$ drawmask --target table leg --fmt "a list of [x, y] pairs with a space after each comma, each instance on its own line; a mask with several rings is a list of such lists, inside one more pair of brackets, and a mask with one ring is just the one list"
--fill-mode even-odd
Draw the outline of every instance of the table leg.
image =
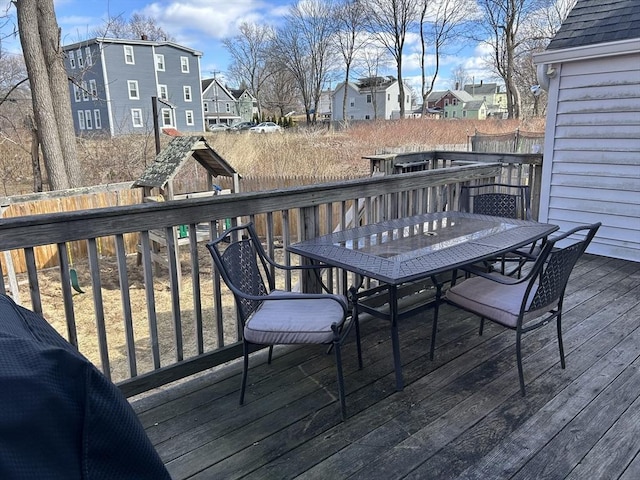
[[398, 313], [397, 292], [397, 288], [394, 284], [389, 287], [389, 298], [391, 327], [391, 336], [395, 371], [396, 381], [396, 391], [403, 391], [403, 385], [402, 365], [400, 355], [400, 351], [398, 327]]

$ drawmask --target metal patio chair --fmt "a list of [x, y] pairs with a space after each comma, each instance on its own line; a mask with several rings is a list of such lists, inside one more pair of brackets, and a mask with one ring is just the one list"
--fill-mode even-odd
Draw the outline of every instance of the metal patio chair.
[[[512, 185], [500, 183], [491, 183], [478, 185], [463, 185], [460, 192], [459, 205], [460, 211], [479, 214], [525, 220], [532, 220], [530, 207], [531, 201], [530, 187], [526, 185]], [[500, 263], [500, 273], [511, 275], [520, 275], [523, 266], [529, 261], [533, 261], [540, 252], [541, 248], [538, 244], [533, 244], [505, 254], [493, 261], [486, 261], [485, 266], [488, 270], [492, 269], [494, 264]], [[506, 269], [508, 264], [515, 264], [514, 268], [507, 274]]]
[[[571, 272], [577, 261], [592, 240], [601, 224], [597, 223], [592, 225], [576, 227], [564, 234], [548, 239], [528, 274], [521, 279], [472, 269], [472, 273], [476, 275], [453, 286], [447, 291], [444, 297], [447, 302], [471, 312], [481, 317], [479, 334], [482, 335], [485, 318], [516, 332], [516, 352], [521, 394], [525, 396], [525, 389], [521, 350], [521, 338], [523, 334], [538, 328], [555, 319], [556, 323], [561, 365], [565, 369], [565, 362], [562, 338], [561, 323], [564, 293]], [[556, 248], [555, 244], [571, 241], [569, 245]], [[433, 334], [435, 335], [437, 318], [435, 316]]]
[[269, 346], [268, 363], [271, 363], [273, 345], [286, 344], [330, 344], [334, 351], [336, 364], [338, 392], [342, 419], [346, 419], [346, 407], [342, 367], [341, 348], [353, 325], [355, 330], [359, 368], [363, 368], [357, 311], [349, 316], [347, 298], [341, 295], [327, 294], [309, 294], [279, 290], [275, 286], [275, 270], [306, 270], [324, 268], [320, 265], [289, 266], [277, 263], [266, 254], [252, 223], [229, 228], [217, 239], [207, 244], [217, 269], [235, 298], [239, 318], [242, 322], [244, 362], [240, 396], [240, 405], [244, 403], [247, 380], [250, 344]]
[[460, 193], [460, 211], [495, 216], [526, 220], [532, 220], [530, 209], [531, 197], [529, 185], [511, 185], [499, 183], [489, 183], [491, 184], [471, 185], [462, 185]]

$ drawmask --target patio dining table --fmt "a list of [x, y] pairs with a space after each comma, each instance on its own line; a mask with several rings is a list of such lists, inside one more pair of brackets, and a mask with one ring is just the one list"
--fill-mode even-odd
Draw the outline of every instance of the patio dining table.
[[404, 389], [398, 330], [399, 319], [416, 313], [415, 309], [399, 312], [398, 303], [398, 289], [401, 285], [419, 280], [434, 279], [436, 275], [452, 271], [458, 268], [495, 257], [514, 250], [546, 237], [559, 228], [555, 225], [530, 221], [451, 211], [447, 212], [429, 213], [375, 223], [344, 230], [302, 241], [288, 246], [289, 251], [313, 260], [379, 281], [388, 292], [389, 313], [365, 308], [367, 312], [390, 321], [394, 364], [397, 390]]

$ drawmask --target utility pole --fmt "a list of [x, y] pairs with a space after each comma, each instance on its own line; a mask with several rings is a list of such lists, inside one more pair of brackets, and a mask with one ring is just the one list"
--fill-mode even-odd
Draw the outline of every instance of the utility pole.
[[220, 114], [218, 100], [218, 85], [217, 81], [216, 74], [221, 73], [220, 71], [215, 71], [215, 70], [211, 72], [213, 75], [213, 80], [215, 84], [214, 87], [214, 102], [216, 114], [217, 117], [216, 124], [220, 124]]

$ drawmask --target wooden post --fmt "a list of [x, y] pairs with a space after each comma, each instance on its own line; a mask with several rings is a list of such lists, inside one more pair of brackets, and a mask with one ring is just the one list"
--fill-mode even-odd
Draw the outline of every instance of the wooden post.
[[[320, 235], [319, 217], [318, 206], [300, 208], [300, 218], [298, 224], [298, 240], [301, 241], [314, 238]], [[305, 293], [322, 293], [322, 288], [313, 271], [304, 271], [301, 275], [301, 291]], [[302, 265], [308, 265], [312, 262], [304, 257], [300, 257], [300, 261]]]
[[158, 112], [157, 97], [152, 95], [152, 111], [154, 131], [156, 156], [160, 153], [161, 148], [160, 141], [160, 137], [158, 117]]

